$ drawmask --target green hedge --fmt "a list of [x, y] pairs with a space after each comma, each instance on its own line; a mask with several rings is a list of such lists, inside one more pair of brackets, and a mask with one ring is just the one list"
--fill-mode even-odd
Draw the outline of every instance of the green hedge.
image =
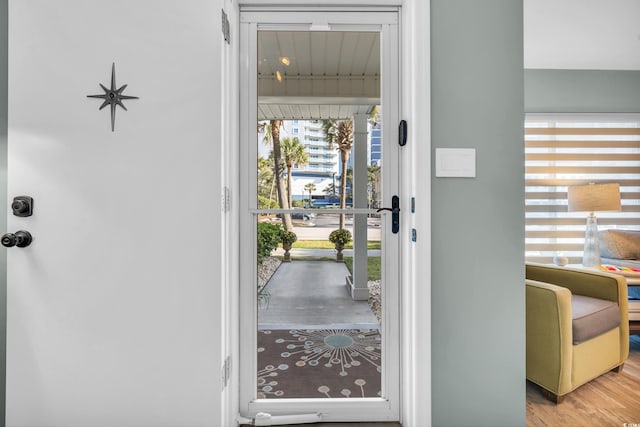
[[270, 255], [273, 250], [277, 248], [281, 240], [281, 226], [277, 224], [273, 224], [266, 222], [259, 222], [257, 229], [257, 253], [258, 263], [262, 263], [263, 260]]

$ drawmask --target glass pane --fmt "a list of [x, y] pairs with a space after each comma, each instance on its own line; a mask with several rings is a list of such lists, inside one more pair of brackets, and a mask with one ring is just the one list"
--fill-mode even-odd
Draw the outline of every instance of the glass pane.
[[[339, 225], [340, 215], [323, 212], [315, 215], [309, 220], [297, 222], [294, 229], [298, 239], [287, 251], [270, 236], [281, 235], [281, 222], [267, 215], [257, 215], [259, 263], [258, 271], [257, 378], [257, 398], [262, 399], [285, 398], [361, 398], [381, 396], [382, 343], [381, 330], [381, 294], [380, 290], [381, 262], [380, 219], [378, 215], [346, 215], [346, 230], [350, 235], [354, 231], [354, 216], [366, 224], [366, 232], [351, 239], [340, 252], [329, 240], [329, 235]], [[363, 251], [364, 262], [357, 262], [359, 249]]]
[[258, 275], [256, 282], [258, 306], [257, 321], [257, 399], [290, 398], [373, 398], [382, 396], [381, 277], [381, 238], [380, 215], [375, 213], [335, 213], [335, 209], [374, 209], [382, 205], [382, 129], [380, 99], [380, 34], [373, 32], [318, 32], [258, 31], [258, 97], [257, 184], [256, 205], [262, 214], [256, 215]]

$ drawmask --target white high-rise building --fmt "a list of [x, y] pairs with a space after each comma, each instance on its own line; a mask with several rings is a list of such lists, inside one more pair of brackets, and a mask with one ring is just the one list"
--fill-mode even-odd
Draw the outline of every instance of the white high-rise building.
[[319, 120], [284, 120], [281, 132], [281, 137], [297, 137], [302, 145], [304, 145], [309, 157], [308, 164], [294, 166], [294, 172], [301, 173], [316, 173], [324, 175], [334, 173], [339, 173], [338, 153], [336, 147], [329, 147], [322, 130], [323, 121]]
[[282, 139], [288, 137], [292, 138], [297, 137], [306, 150], [309, 162], [305, 165], [294, 165], [292, 172], [292, 186], [293, 200], [309, 199], [309, 192], [304, 187], [313, 182], [315, 189], [310, 193], [316, 205], [331, 203], [328, 190], [340, 175], [339, 154], [336, 146], [329, 147], [322, 130], [323, 120], [284, 120], [280, 135]]

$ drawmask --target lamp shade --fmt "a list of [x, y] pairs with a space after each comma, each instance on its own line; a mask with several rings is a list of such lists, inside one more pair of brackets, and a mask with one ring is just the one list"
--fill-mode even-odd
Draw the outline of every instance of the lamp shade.
[[617, 211], [621, 210], [619, 183], [614, 183], [592, 184], [574, 186], [568, 187], [568, 210], [573, 212], [580, 211], [588, 212], [605, 211]]

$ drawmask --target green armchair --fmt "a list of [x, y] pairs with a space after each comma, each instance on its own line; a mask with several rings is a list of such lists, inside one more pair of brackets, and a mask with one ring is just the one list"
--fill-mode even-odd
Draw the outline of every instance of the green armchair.
[[629, 352], [629, 334], [627, 288], [626, 281], [623, 277], [595, 270], [579, 269], [542, 264], [526, 263], [526, 378], [541, 387], [547, 398], [560, 404], [566, 395], [580, 386], [611, 370], [621, 371]]

